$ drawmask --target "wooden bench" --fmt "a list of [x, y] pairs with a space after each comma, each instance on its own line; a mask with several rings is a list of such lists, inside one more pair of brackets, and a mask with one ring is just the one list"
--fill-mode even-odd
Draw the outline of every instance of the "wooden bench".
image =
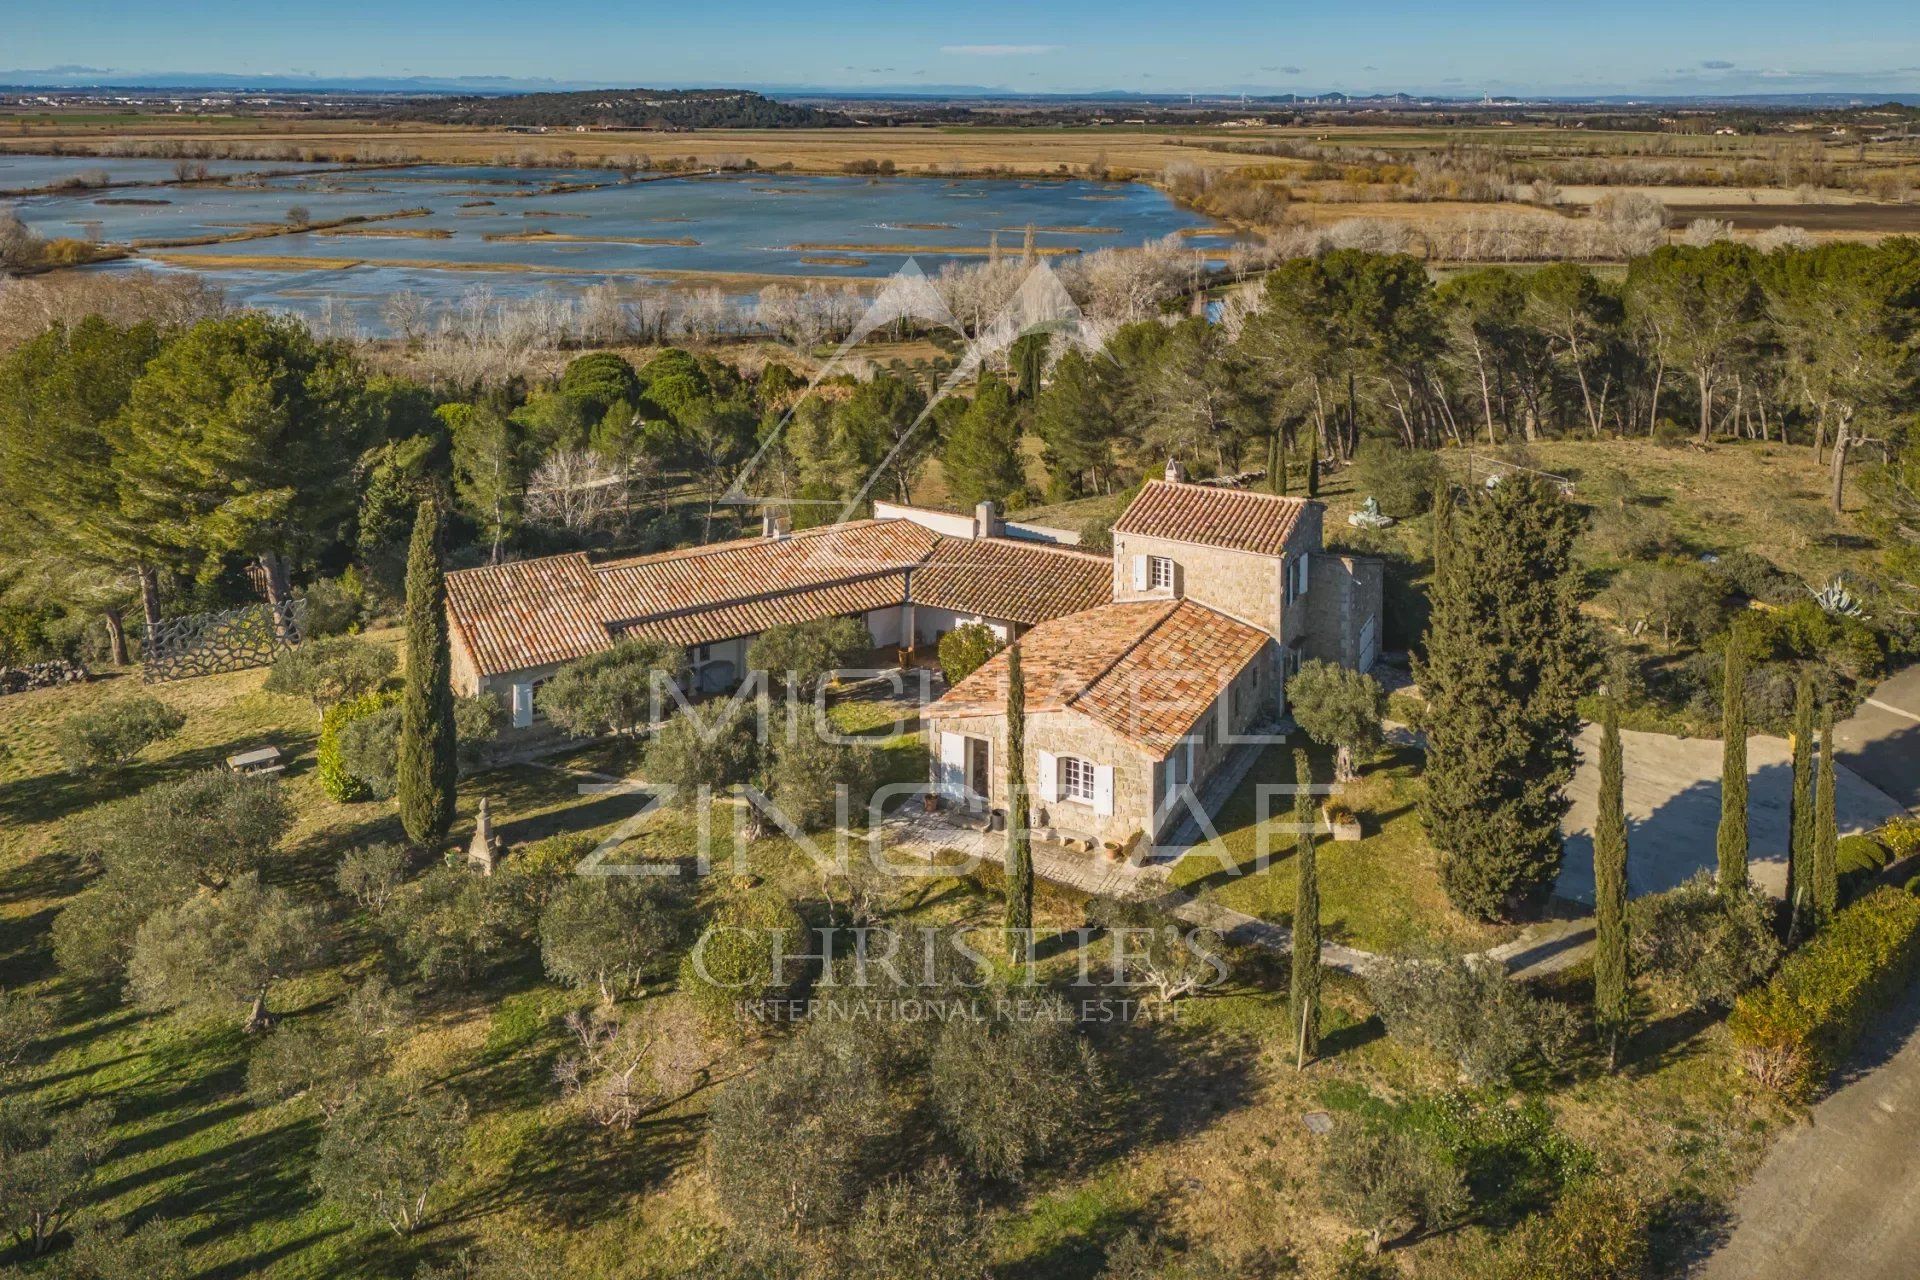
[[232, 772], [249, 775], [270, 775], [284, 772], [286, 767], [282, 754], [277, 747], [268, 746], [228, 757], [226, 763]]

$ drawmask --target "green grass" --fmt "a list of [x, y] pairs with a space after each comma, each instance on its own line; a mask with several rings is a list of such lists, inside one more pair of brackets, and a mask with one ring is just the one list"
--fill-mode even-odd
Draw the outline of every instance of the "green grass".
[[[319, 1015], [381, 962], [363, 921], [332, 892], [331, 869], [347, 847], [399, 835], [391, 804], [336, 805], [320, 794], [311, 770], [312, 708], [261, 692], [259, 671], [158, 686], [155, 694], [188, 712], [186, 730], [116, 776], [68, 777], [51, 752], [63, 716], [131, 688], [131, 678], [0, 699], [0, 739], [12, 749], [0, 769], [0, 961], [6, 980], [55, 1010], [58, 1032], [17, 1088], [59, 1103], [97, 1096], [115, 1107], [115, 1140], [91, 1213], [135, 1223], [162, 1216], [183, 1228], [189, 1261], [199, 1277], [409, 1277], [418, 1262], [514, 1235], [537, 1238], [558, 1275], [663, 1278], [687, 1273], [726, 1231], [706, 1179], [703, 1132], [715, 1090], [752, 1067], [776, 1038], [735, 1047], [674, 1030], [681, 998], [659, 987], [636, 1008], [699, 1058], [668, 1105], [625, 1136], [587, 1127], [553, 1084], [552, 1065], [567, 1043], [559, 1017], [585, 1000], [546, 981], [535, 956], [515, 956], [458, 990], [427, 994], [395, 1066], [446, 1084], [471, 1102], [474, 1120], [429, 1226], [411, 1242], [352, 1222], [317, 1198], [308, 1180], [321, 1122], [310, 1099], [259, 1106], [243, 1090], [251, 1043], [230, 1025], [191, 1025], [134, 1011], [114, 990], [81, 991], [55, 976], [46, 940], [55, 913], [86, 881], [60, 847], [65, 824], [92, 805], [270, 740], [293, 756], [286, 783], [299, 820], [267, 875], [335, 913], [340, 943], [332, 966], [275, 992], [285, 1026]], [[1163, 1024], [1093, 1027], [1114, 1090], [1074, 1158], [1018, 1187], [991, 1187], [985, 1200], [996, 1277], [1096, 1277], [1110, 1243], [1129, 1230], [1167, 1229], [1231, 1258], [1288, 1251], [1317, 1266], [1346, 1230], [1324, 1214], [1315, 1187], [1316, 1142], [1299, 1121], [1329, 1083], [1390, 1099], [1449, 1088], [1452, 1068], [1383, 1035], [1359, 983], [1336, 974], [1328, 984], [1326, 1058], [1297, 1074], [1286, 1051], [1285, 965], [1266, 953], [1234, 954], [1224, 987], [1181, 1003]], [[1551, 1088], [1560, 1126], [1614, 1167], [1642, 1168], [1661, 1188], [1724, 1198], [1785, 1117], [1745, 1087], [1717, 1025], [1668, 1016], [1639, 1037], [1628, 1071]], [[1481, 946], [1493, 935], [1450, 914], [1411, 810], [1412, 761], [1396, 755], [1377, 761], [1347, 797], [1368, 824], [1362, 843], [1320, 845], [1323, 891], [1332, 936], [1374, 948], [1438, 939]], [[568, 766], [624, 777], [639, 768], [632, 742], [598, 743], [545, 768], [517, 764], [466, 780], [453, 842], [465, 840], [478, 798], [488, 796], [503, 835], [516, 845], [563, 833], [601, 837], [632, 815], [632, 797], [581, 795]], [[995, 925], [1002, 909], [990, 875], [915, 879], [895, 890], [894, 914], [905, 923]], [[769, 839], [742, 850], [748, 872], [821, 912], [820, 869], [792, 840]], [[1208, 890], [1225, 902], [1284, 921], [1292, 903], [1291, 853], [1283, 837], [1267, 872], [1226, 878]], [[669, 859], [692, 851], [696, 817], [668, 810], [644, 822], [618, 858]], [[1423, 1277], [1465, 1274], [1466, 1244], [1442, 1238], [1413, 1247], [1410, 1262]], [[1250, 787], [1224, 815], [1235, 866], [1250, 862], [1258, 835]], [[885, 777], [924, 777], [924, 746], [912, 732], [882, 740]], [[901, 709], [880, 701], [843, 701], [834, 717], [851, 731], [884, 730]], [[1042, 927], [1068, 931], [1084, 922], [1084, 902], [1049, 892], [1038, 903]], [[1044, 975], [1068, 981], [1081, 957], [1071, 944], [1045, 957]], [[1253, 780], [1280, 781], [1284, 761], [1270, 751]], [[1193, 862], [1177, 872], [1190, 885], [1220, 868]], [[734, 846], [717, 820], [722, 865]]]
[[[1439, 881], [1437, 857], [1425, 840], [1416, 810], [1419, 752], [1396, 749], [1364, 768], [1362, 778], [1343, 789], [1340, 798], [1362, 819], [1363, 839], [1338, 843], [1323, 833], [1316, 844], [1323, 924], [1327, 939], [1369, 951], [1403, 951], [1430, 946], [1480, 948], [1497, 942], [1508, 932], [1472, 922], [1451, 908]], [[1198, 847], [1174, 866], [1171, 883], [1239, 910], [1280, 923], [1290, 923], [1296, 889], [1296, 836], [1273, 829], [1291, 822], [1290, 795], [1269, 794], [1262, 818], [1259, 788], [1292, 783], [1291, 748], [1269, 746], [1216, 820], [1223, 850]], [[1316, 747], [1313, 752], [1316, 779], [1331, 778], [1331, 759]]]

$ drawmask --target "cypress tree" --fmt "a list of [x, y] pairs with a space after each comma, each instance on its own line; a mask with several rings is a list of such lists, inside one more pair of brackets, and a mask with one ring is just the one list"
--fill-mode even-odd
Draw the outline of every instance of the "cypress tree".
[[1308, 789], [1312, 781], [1310, 761], [1305, 749], [1294, 750], [1295, 779], [1299, 789], [1295, 795], [1294, 820], [1298, 829], [1296, 859], [1296, 892], [1292, 924], [1289, 1007], [1291, 1029], [1295, 1037], [1296, 1069], [1303, 1069], [1308, 1056], [1317, 1054], [1320, 1032], [1323, 969], [1321, 959], [1322, 932], [1314, 834], [1314, 804]]
[[1789, 810], [1789, 840], [1786, 900], [1789, 906], [1788, 930], [1790, 939], [1810, 909], [1812, 855], [1814, 834], [1813, 700], [1811, 682], [1803, 675], [1797, 685], [1792, 734], [1792, 787]]
[[1623, 761], [1616, 703], [1609, 697], [1604, 713], [1601, 749], [1598, 811], [1593, 835], [1596, 921], [1596, 950], [1594, 962], [1594, 1014], [1597, 1028], [1608, 1044], [1609, 1070], [1617, 1065], [1620, 1045], [1629, 1025], [1630, 994], [1627, 947], [1628, 845], [1623, 796]]
[[1829, 923], [1838, 907], [1837, 858], [1838, 833], [1832, 711], [1828, 708], [1822, 718], [1816, 791], [1810, 885], [1811, 915], [1816, 928]]
[[420, 504], [409, 550], [405, 607], [407, 679], [402, 699], [396, 789], [402, 822], [408, 838], [418, 845], [433, 846], [445, 838], [454, 817], [457, 765], [445, 579], [440, 546], [440, 509], [431, 497]]
[[1319, 443], [1317, 435], [1310, 433], [1308, 457], [1306, 463], [1305, 490], [1307, 498], [1317, 498], [1319, 493], [1320, 466]]
[[1546, 890], [1558, 875], [1562, 852], [1560, 823], [1569, 805], [1564, 793], [1576, 763], [1577, 702], [1591, 667], [1590, 633], [1580, 615], [1579, 578], [1571, 556], [1579, 521], [1558, 490], [1521, 475], [1454, 505], [1444, 493], [1435, 504], [1435, 567], [1430, 586], [1431, 622], [1416, 677], [1430, 704], [1427, 766], [1419, 809], [1427, 837], [1440, 856], [1442, 881], [1454, 906], [1476, 919], [1498, 919]]
[[1007, 760], [1008, 810], [1004, 863], [1006, 886], [1005, 924], [1010, 953], [1017, 953], [1033, 924], [1033, 872], [1024, 751], [1024, 680], [1018, 643], [1008, 648], [1007, 729]]
[[1748, 883], [1748, 780], [1746, 700], [1745, 696], [1746, 662], [1741, 629], [1736, 625], [1728, 639], [1723, 682], [1723, 764], [1721, 810], [1717, 838], [1718, 885], [1723, 896], [1732, 897], [1744, 892]]
[[1284, 433], [1276, 428], [1269, 440], [1268, 451], [1268, 470], [1269, 488], [1274, 494], [1285, 496], [1289, 491], [1288, 454]]

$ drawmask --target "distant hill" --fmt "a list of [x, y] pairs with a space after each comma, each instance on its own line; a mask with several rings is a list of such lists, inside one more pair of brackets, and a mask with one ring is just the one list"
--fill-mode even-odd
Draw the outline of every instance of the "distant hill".
[[515, 126], [644, 128], [648, 129], [848, 127], [855, 122], [840, 112], [778, 102], [754, 92], [728, 89], [662, 90], [637, 88], [486, 96], [464, 96], [406, 103], [394, 109], [393, 118], [439, 123], [505, 127]]

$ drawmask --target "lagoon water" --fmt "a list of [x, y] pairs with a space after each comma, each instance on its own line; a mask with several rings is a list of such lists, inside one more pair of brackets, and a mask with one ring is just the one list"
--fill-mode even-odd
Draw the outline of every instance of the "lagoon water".
[[[504, 297], [547, 290], [574, 291], [602, 281], [700, 283], [704, 274], [730, 294], [752, 293], [766, 276], [866, 280], [888, 276], [912, 257], [930, 274], [949, 260], [976, 261], [994, 243], [1018, 253], [1030, 227], [1041, 251], [1130, 247], [1175, 233], [1206, 233], [1212, 225], [1146, 185], [1063, 180], [824, 177], [761, 173], [631, 178], [607, 170], [429, 166], [324, 170], [235, 179], [227, 184], [160, 185], [172, 162], [101, 159], [87, 163], [121, 181], [156, 185], [31, 195], [7, 201], [32, 228], [47, 236], [86, 236], [115, 244], [211, 238], [285, 222], [289, 208], [302, 206], [317, 224], [356, 216], [382, 219], [356, 226], [152, 251], [186, 253], [239, 303], [314, 314], [326, 300], [375, 331], [381, 299], [402, 289], [449, 301], [480, 285]], [[3, 156], [26, 172], [45, 157]], [[157, 269], [142, 257], [108, 269]], [[253, 168], [291, 169], [267, 161]]]

